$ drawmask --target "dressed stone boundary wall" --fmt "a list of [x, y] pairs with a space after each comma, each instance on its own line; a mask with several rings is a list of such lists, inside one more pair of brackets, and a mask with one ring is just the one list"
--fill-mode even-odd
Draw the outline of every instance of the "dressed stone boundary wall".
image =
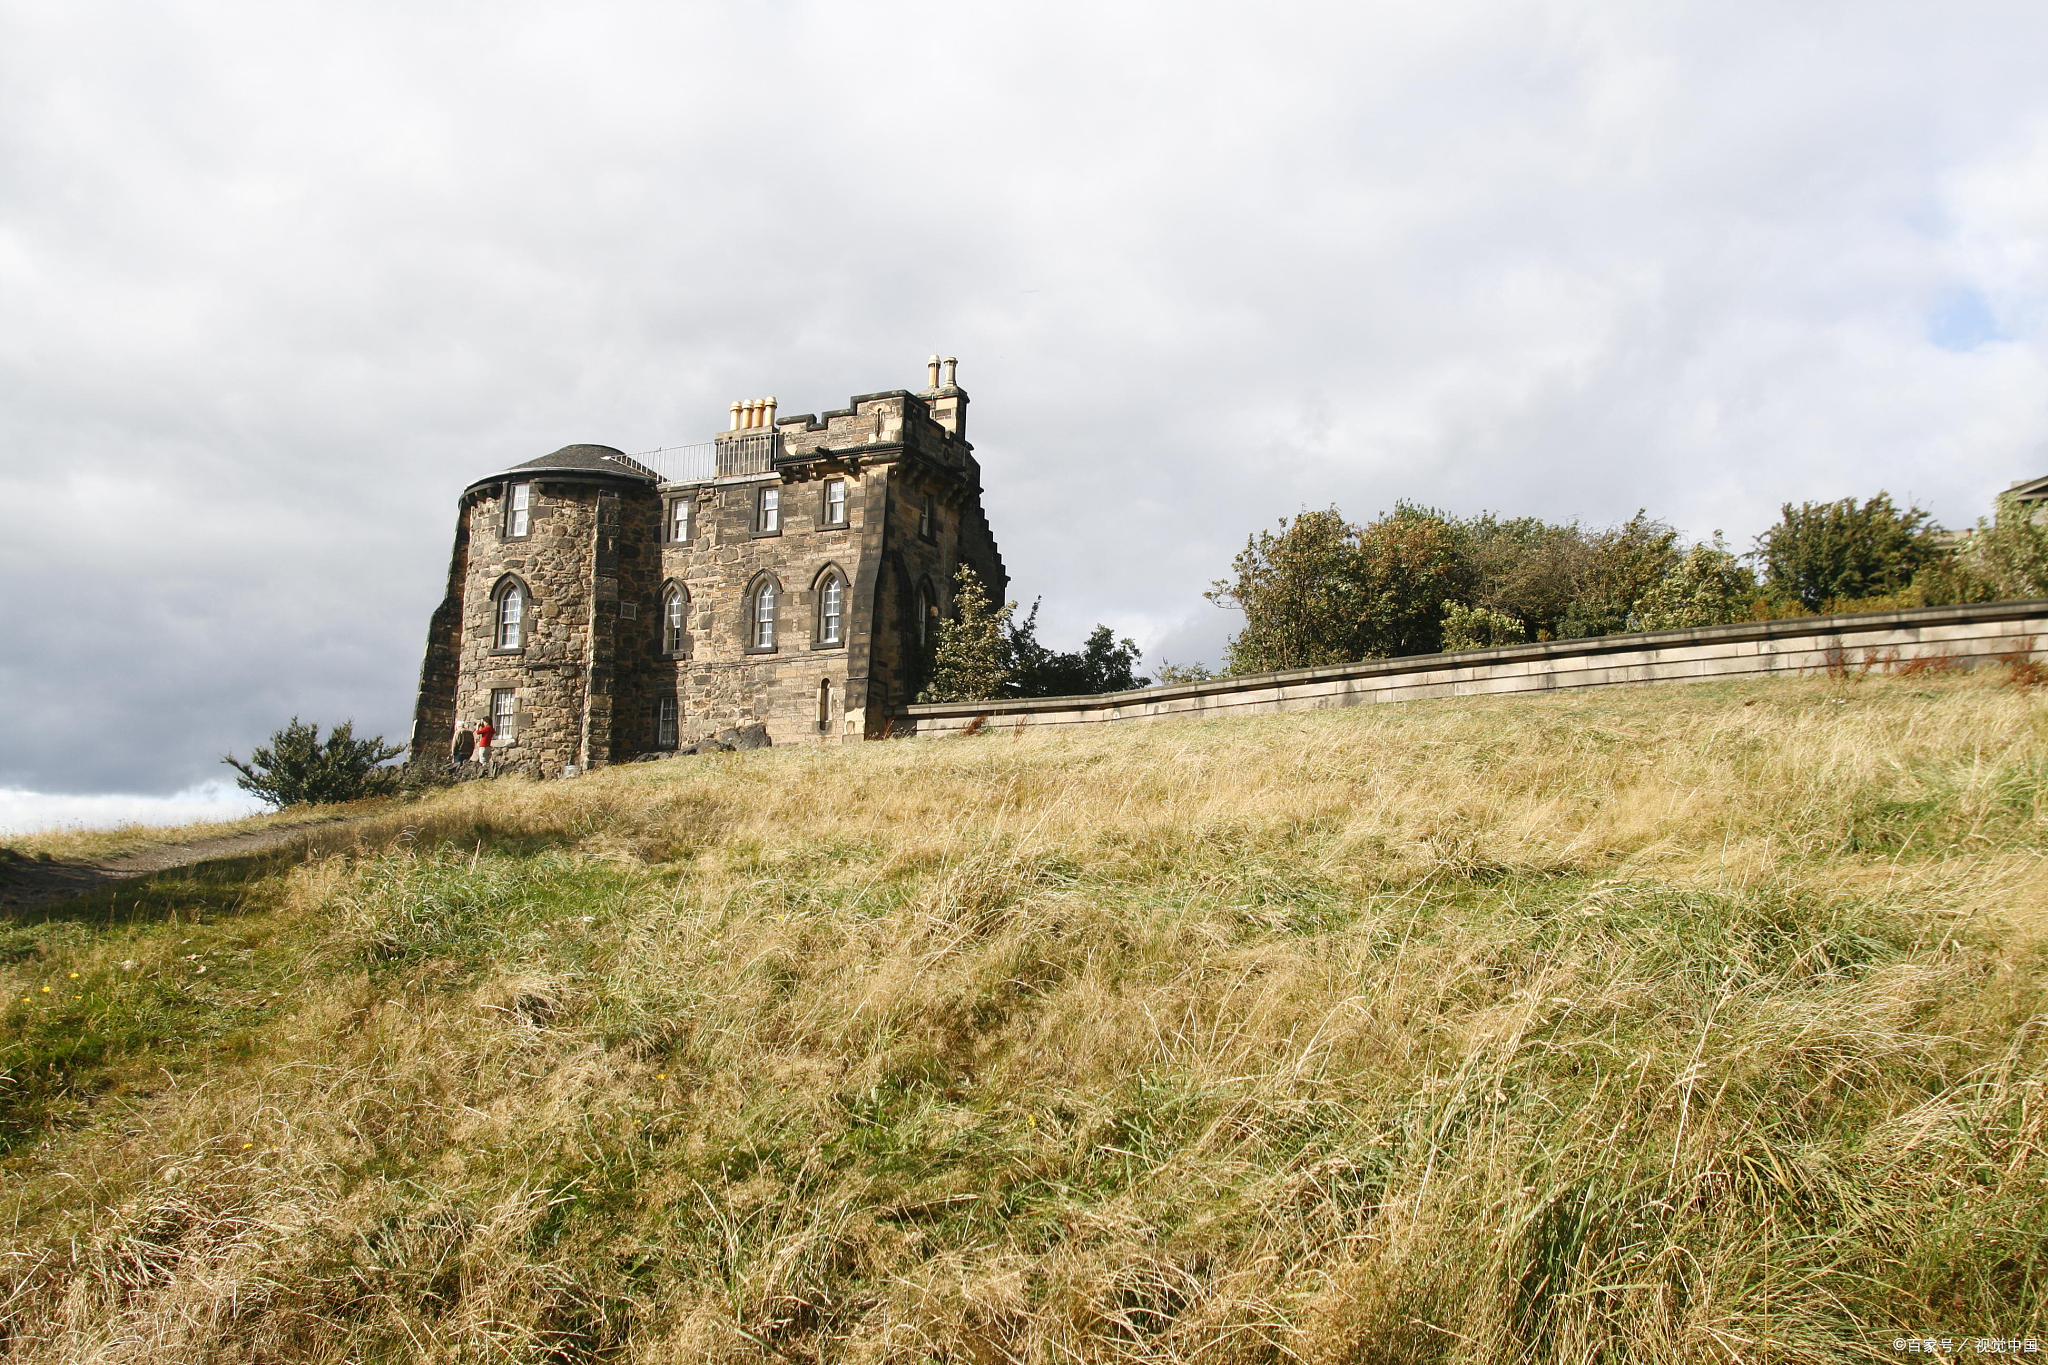
[[2033, 657], [2038, 639], [2048, 642], [2048, 599], [1743, 623], [1547, 642], [1234, 677], [1090, 696], [911, 705], [898, 712], [897, 734], [908, 728], [918, 737], [937, 737], [984, 727], [1054, 726], [1178, 718], [1218, 718], [1434, 698], [1532, 693], [1583, 687], [1707, 681], [1892, 670], [1921, 659], [1937, 666], [1968, 666]]

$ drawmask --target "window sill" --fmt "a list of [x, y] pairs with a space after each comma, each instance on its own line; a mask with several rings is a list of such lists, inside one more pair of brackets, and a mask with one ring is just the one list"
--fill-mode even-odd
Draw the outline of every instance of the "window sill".
[[693, 656], [693, 650], [662, 651], [662, 657], [668, 661], [677, 662], [686, 662], [691, 660]]
[[751, 538], [757, 539], [778, 537], [783, 534], [782, 529], [778, 528], [773, 530], [754, 530], [751, 534]]
[[493, 657], [503, 657], [522, 656], [525, 652], [524, 648], [501, 648], [493, 647], [488, 654]]
[[773, 655], [779, 653], [779, 646], [749, 646], [743, 648], [743, 655]]
[[837, 530], [848, 529], [850, 523], [843, 521], [829, 521], [820, 523], [817, 529], [822, 530]]
[[500, 538], [501, 543], [512, 544], [522, 544], [532, 540], [532, 532], [518, 536], [501, 532]]
[[810, 647], [813, 651], [821, 651], [842, 650], [846, 648], [845, 640], [828, 642], [822, 641], [814, 641]]

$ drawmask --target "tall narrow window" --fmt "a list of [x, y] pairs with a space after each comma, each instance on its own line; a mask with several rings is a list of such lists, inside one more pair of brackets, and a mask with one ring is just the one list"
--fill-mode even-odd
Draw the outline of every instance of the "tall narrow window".
[[529, 535], [532, 487], [531, 483], [514, 483], [508, 489], [505, 513], [505, 534], [509, 537], [524, 537]]
[[820, 586], [817, 641], [821, 644], [842, 644], [842, 628], [844, 593], [844, 580], [835, 572], [827, 575]]
[[502, 688], [491, 691], [490, 717], [493, 730], [493, 747], [508, 741], [514, 736], [517, 714], [515, 689]]
[[687, 627], [688, 595], [680, 585], [672, 585], [665, 591], [663, 603], [662, 628], [663, 649], [670, 653], [678, 653], [687, 648]]
[[825, 480], [824, 491], [823, 524], [829, 526], [842, 526], [846, 524], [846, 481], [842, 479]]
[[780, 532], [780, 488], [771, 487], [760, 489], [758, 497], [756, 527], [757, 531], [764, 534]]
[[678, 742], [678, 699], [673, 696], [663, 696], [658, 702], [656, 722], [656, 748], [675, 748]]
[[932, 496], [926, 495], [921, 499], [918, 532], [920, 536], [929, 539], [933, 538], [935, 531], [935, 504]]
[[818, 699], [818, 728], [821, 733], [829, 733], [831, 721], [832, 705], [832, 684], [828, 678], [820, 681]]
[[496, 615], [496, 648], [513, 650], [522, 648], [524, 639], [525, 592], [517, 582], [506, 585], [498, 598]]
[[920, 648], [931, 643], [933, 627], [937, 618], [937, 608], [929, 586], [920, 584], [917, 592], [915, 629], [917, 642]]
[[771, 580], [762, 583], [757, 591], [753, 602], [752, 621], [752, 633], [753, 647], [759, 649], [773, 649], [776, 643], [776, 624], [777, 592], [775, 583]]
[[687, 542], [691, 535], [691, 517], [692, 501], [686, 497], [678, 497], [669, 503], [668, 530], [668, 540], [673, 543]]

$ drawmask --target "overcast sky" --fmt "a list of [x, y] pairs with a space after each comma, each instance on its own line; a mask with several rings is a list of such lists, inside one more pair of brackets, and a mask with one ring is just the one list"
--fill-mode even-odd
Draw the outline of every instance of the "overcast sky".
[[1743, 548], [1782, 502], [1892, 492], [1966, 525], [2013, 479], [2048, 473], [2043, 237], [2048, 225], [2048, 8], [2036, 3], [1235, 3], [381, 3], [25, 3], [0, 1], [0, 786], [28, 793], [168, 795], [195, 788], [293, 714], [404, 737], [429, 614], [442, 587], [458, 492], [471, 479], [575, 441], [641, 449], [709, 438], [734, 398], [777, 395], [784, 415], [839, 406], [853, 393], [921, 385], [928, 353], [958, 355], [993, 526], [1021, 599], [1044, 595], [1043, 636], [1068, 648], [1098, 619], [1175, 662], [1216, 661], [1233, 620], [1199, 596], [1256, 526], [1330, 502], [1360, 520], [1400, 500], [1610, 523], [1643, 506], [1699, 537], [1721, 528]]

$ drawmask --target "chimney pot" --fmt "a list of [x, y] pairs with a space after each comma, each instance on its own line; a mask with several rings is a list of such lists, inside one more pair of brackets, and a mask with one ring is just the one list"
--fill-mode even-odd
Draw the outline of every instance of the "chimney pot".
[[943, 360], [944, 371], [943, 387], [949, 388], [956, 387], [957, 358], [949, 356]]
[[928, 388], [935, 389], [940, 386], [939, 376], [940, 376], [941, 357], [934, 353], [928, 360]]

